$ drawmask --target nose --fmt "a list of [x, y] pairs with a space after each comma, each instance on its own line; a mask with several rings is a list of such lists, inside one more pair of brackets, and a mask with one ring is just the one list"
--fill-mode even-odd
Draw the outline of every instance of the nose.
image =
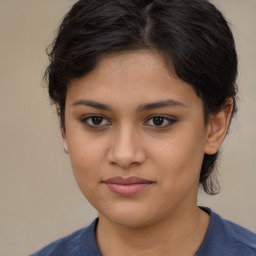
[[123, 169], [127, 169], [131, 167], [131, 166], [138, 165], [142, 164], [146, 159], [146, 153], [141, 142], [141, 139], [140, 134], [127, 126], [119, 129], [117, 133], [112, 137], [114, 137], [111, 143], [111, 147], [110, 147], [107, 155], [107, 159], [111, 164], [116, 165], [122, 168]]

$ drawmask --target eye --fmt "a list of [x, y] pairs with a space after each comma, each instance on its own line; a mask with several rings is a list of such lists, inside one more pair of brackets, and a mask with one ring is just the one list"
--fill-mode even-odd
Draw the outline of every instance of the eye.
[[164, 116], [154, 116], [150, 118], [146, 123], [148, 125], [156, 127], [167, 127], [171, 125], [176, 122], [176, 120], [172, 118]]
[[102, 116], [98, 116], [94, 115], [96, 116], [89, 116], [82, 119], [81, 121], [88, 126], [93, 127], [98, 127], [107, 126], [111, 124], [107, 119]]

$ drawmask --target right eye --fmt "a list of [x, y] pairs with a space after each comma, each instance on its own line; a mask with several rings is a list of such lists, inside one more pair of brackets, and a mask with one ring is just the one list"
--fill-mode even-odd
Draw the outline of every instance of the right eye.
[[111, 124], [107, 119], [102, 116], [99, 116], [96, 115], [92, 116], [88, 116], [84, 118], [80, 121], [83, 121], [81, 122], [88, 126], [92, 127], [96, 127], [96, 128], [104, 126], [107, 126]]

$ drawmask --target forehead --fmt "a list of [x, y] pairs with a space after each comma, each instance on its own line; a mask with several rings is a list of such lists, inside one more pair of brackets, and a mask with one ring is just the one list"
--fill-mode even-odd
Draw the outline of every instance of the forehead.
[[179, 101], [187, 101], [190, 105], [195, 101], [200, 100], [196, 94], [192, 86], [178, 78], [174, 71], [172, 66], [167, 64], [164, 58], [157, 52], [149, 50], [140, 50], [138, 51], [128, 52], [106, 56], [100, 60], [98, 64], [90, 74], [80, 79], [73, 80], [69, 85], [67, 95], [67, 101], [77, 100], [79, 98], [90, 98], [102, 102], [106, 101], [111, 104], [118, 103], [127, 104], [127, 106], [134, 104], [141, 104], [143, 101], [150, 102], [165, 100], [170, 98]]
[[148, 79], [158, 78], [160, 77], [165, 78], [176, 77], [176, 75], [172, 63], [159, 52], [155, 50], [147, 49], [140, 49], [142, 50], [131, 51], [127, 51], [116, 53], [104, 55], [90, 75], [100, 78], [103, 76], [113, 79], [118, 77], [120, 75], [132, 78], [135, 80], [140, 79], [138, 80], [144, 79], [148, 77]]

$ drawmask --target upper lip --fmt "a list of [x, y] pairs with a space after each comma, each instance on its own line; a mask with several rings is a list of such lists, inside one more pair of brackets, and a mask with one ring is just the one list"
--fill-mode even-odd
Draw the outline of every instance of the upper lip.
[[136, 184], [141, 183], [139, 184], [153, 183], [153, 181], [145, 179], [138, 177], [133, 176], [131, 177], [126, 177], [128, 178], [120, 177], [112, 177], [103, 181], [103, 183], [122, 184]]

